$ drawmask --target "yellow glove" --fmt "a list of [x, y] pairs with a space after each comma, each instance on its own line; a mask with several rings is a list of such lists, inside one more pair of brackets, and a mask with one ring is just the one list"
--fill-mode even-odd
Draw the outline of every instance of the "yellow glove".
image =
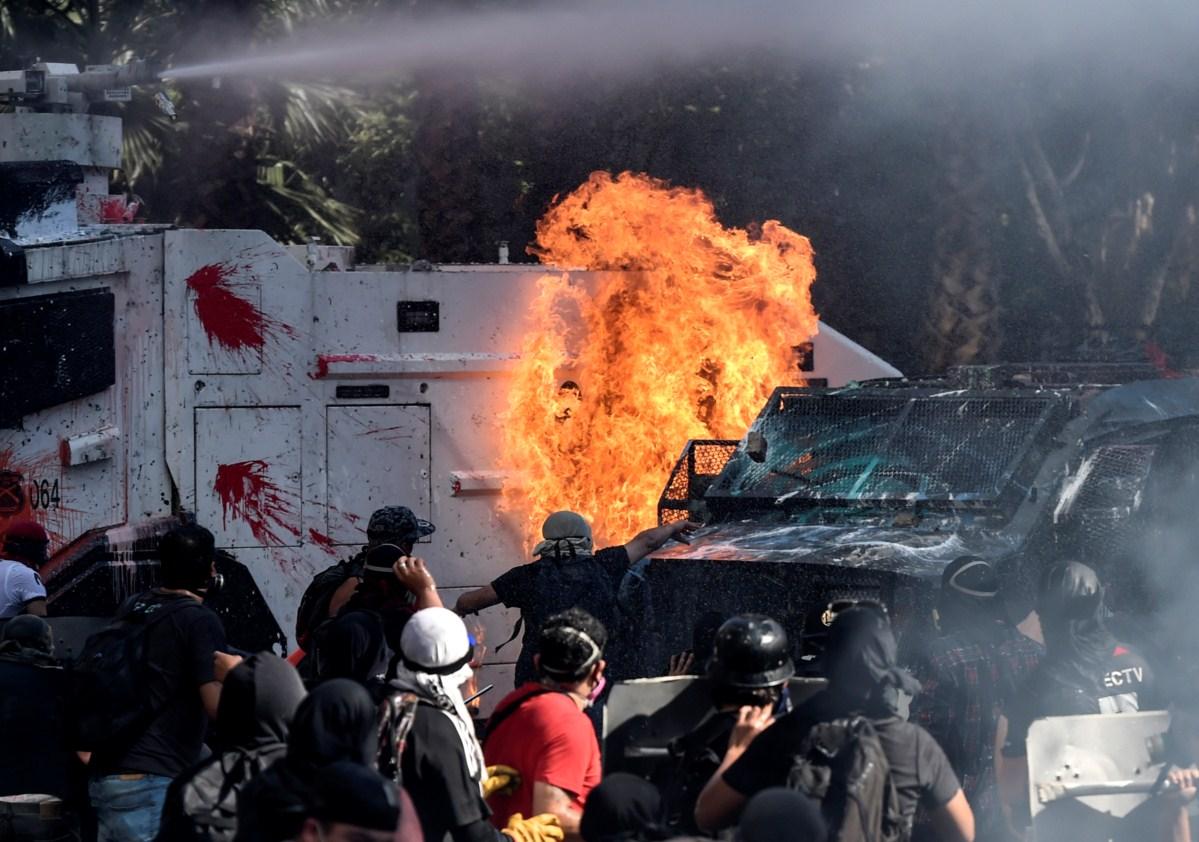
[[483, 797], [486, 799], [497, 793], [507, 795], [512, 794], [521, 785], [521, 778], [518, 770], [509, 766], [499, 765], [487, 766], [488, 778], [482, 783]]
[[554, 814], [544, 813], [525, 820], [520, 813], [515, 813], [510, 818], [507, 826], [502, 832], [516, 842], [561, 842], [564, 838], [564, 832]]

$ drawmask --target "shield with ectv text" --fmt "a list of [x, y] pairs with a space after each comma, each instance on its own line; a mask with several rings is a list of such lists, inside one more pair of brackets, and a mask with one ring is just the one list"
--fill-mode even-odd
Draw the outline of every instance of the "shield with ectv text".
[[23, 489], [23, 475], [12, 471], [5, 470], [0, 472], [0, 516], [10, 516], [21, 512], [25, 506], [25, 497]]

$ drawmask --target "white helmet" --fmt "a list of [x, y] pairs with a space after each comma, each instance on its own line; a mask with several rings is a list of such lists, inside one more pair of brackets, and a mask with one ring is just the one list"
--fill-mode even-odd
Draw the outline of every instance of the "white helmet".
[[473, 652], [468, 632], [461, 618], [454, 612], [443, 607], [429, 607], [416, 612], [405, 626], [401, 635], [401, 655], [405, 665], [412, 671], [437, 675], [448, 675], [456, 672], [470, 662]]

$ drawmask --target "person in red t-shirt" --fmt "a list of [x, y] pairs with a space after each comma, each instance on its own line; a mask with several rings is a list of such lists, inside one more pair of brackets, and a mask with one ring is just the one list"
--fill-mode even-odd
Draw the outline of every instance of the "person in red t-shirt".
[[520, 785], [513, 793], [493, 795], [489, 801], [496, 827], [503, 827], [511, 814], [536, 815], [549, 812], [557, 817], [568, 838], [577, 838], [580, 818], [588, 794], [601, 780], [601, 764], [599, 748], [591, 721], [584, 712], [605, 685], [603, 651], [608, 636], [603, 624], [577, 607], [548, 618], [541, 630], [535, 662], [540, 681], [525, 683], [500, 701], [489, 723], [483, 750], [487, 764], [512, 767], [520, 773]]

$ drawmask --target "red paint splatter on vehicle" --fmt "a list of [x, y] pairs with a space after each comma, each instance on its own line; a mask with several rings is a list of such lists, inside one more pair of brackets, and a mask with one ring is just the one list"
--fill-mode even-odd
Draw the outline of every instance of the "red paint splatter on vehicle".
[[269, 464], [262, 460], [251, 460], [218, 466], [213, 488], [222, 503], [223, 523], [226, 527], [230, 517], [244, 521], [256, 539], [263, 544], [287, 544], [287, 534], [299, 538], [299, 530], [287, 523], [285, 518], [293, 513], [293, 505], [289, 494], [281, 489], [269, 475]]
[[366, 362], [373, 362], [379, 359], [378, 355], [372, 354], [322, 354], [317, 357], [316, 370], [308, 375], [313, 379], [325, 379], [329, 374], [329, 366], [333, 363]]
[[262, 349], [269, 339], [279, 334], [295, 337], [295, 332], [291, 327], [271, 319], [252, 302], [238, 295], [230, 282], [240, 270], [238, 266], [228, 263], [217, 263], [203, 266], [191, 274], [185, 282], [194, 295], [194, 306], [196, 314], [210, 341], [233, 353], [243, 353], [248, 349]]
[[6, 530], [9, 523], [18, 520], [31, 520], [44, 527], [51, 541], [51, 547], [60, 549], [79, 536], [67, 533], [67, 520], [81, 512], [63, 504], [66, 489], [63, 486], [59, 452], [57, 448], [32, 457], [20, 457], [10, 448], [0, 449], [0, 536]]
[[132, 222], [137, 209], [137, 203], [128, 204], [123, 196], [100, 197], [98, 204], [98, 215], [100, 224], [120, 224]]
[[336, 551], [334, 548], [334, 542], [331, 537], [320, 532], [315, 529], [309, 528], [309, 536], [312, 542], [320, 547], [332, 555], [336, 555]]

